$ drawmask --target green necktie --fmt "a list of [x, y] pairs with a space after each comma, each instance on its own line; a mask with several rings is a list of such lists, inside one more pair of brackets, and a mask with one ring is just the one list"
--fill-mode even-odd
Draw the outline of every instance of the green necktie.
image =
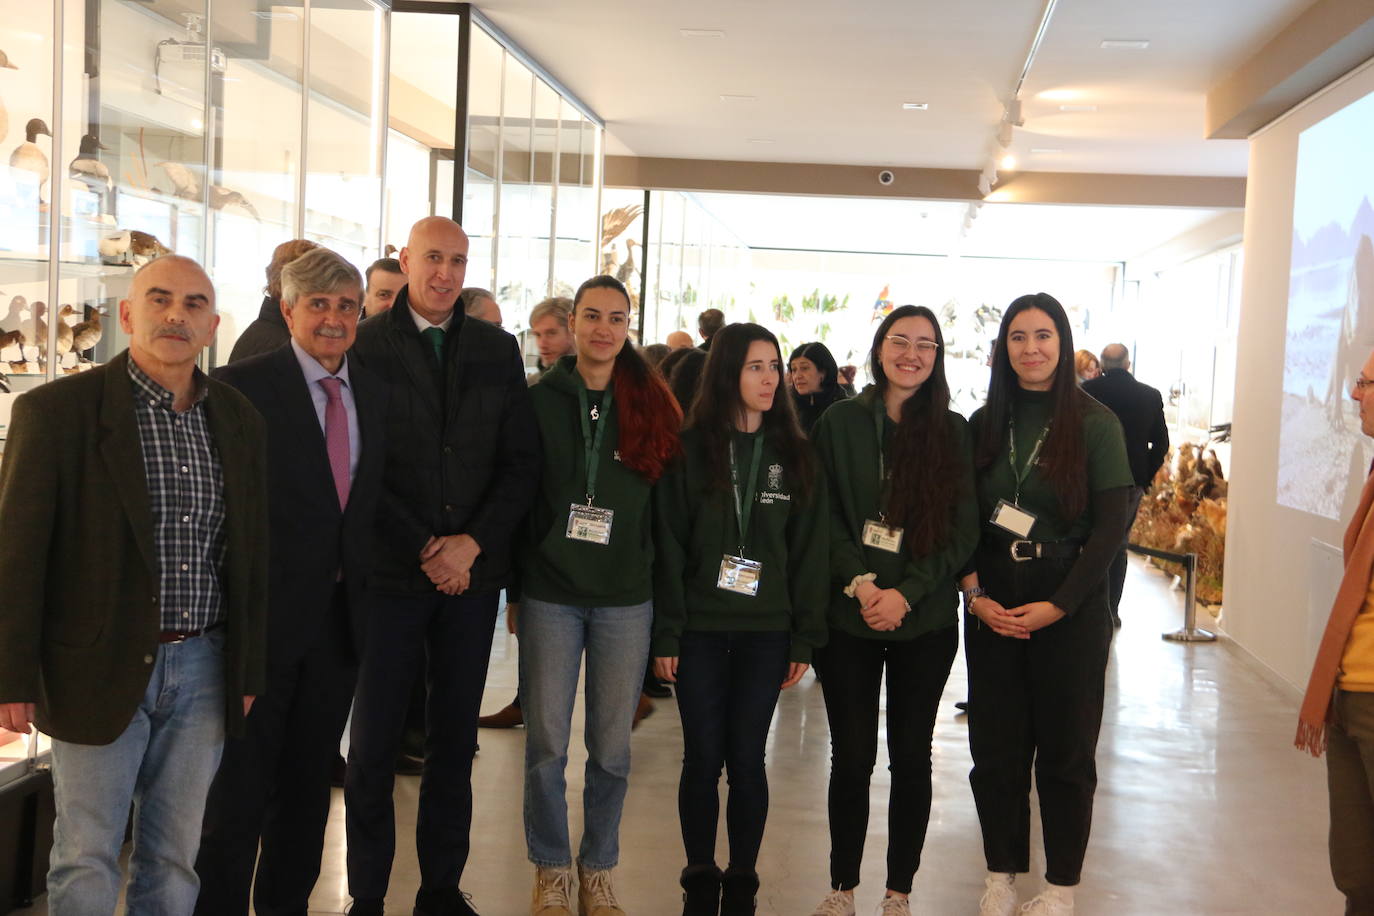
[[423, 330], [421, 333], [433, 349], [436, 361], [441, 367], [443, 364], [443, 356], [445, 332], [442, 328], [434, 327], [430, 327]]

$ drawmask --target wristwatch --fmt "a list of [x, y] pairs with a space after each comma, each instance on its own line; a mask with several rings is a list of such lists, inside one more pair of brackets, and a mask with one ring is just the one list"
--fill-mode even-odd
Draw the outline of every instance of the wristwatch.
[[971, 609], [972, 602], [977, 598], [989, 595], [986, 590], [980, 586], [975, 586], [962, 591], [966, 608]]

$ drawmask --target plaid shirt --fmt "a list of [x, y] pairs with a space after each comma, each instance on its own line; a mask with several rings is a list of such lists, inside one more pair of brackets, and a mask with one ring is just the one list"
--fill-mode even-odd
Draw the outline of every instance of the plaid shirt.
[[145, 374], [130, 357], [127, 368], [134, 387], [134, 403], [152, 515], [160, 584], [161, 628], [164, 632], [198, 630], [224, 621], [221, 582], [226, 552], [224, 483], [221, 464], [210, 431], [205, 401], [209, 389], [204, 375], [196, 370], [196, 393], [194, 405], [182, 414], [173, 411], [174, 395]]

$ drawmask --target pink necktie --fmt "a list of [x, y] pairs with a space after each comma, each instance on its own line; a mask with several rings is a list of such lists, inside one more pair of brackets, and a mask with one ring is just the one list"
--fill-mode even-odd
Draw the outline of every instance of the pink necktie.
[[341, 398], [342, 379], [332, 377], [319, 380], [319, 384], [324, 387], [327, 397], [325, 416], [325, 433], [327, 452], [341, 510], [346, 507], [350, 488], [350, 445], [347, 413]]

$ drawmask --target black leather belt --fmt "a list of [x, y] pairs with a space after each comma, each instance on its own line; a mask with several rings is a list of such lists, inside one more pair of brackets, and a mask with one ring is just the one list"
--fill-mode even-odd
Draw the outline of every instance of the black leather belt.
[[1075, 559], [1081, 552], [1082, 548], [1080, 544], [1071, 541], [1039, 542], [1019, 539], [1011, 542], [1009, 550], [1011, 558], [1016, 562], [1025, 562], [1035, 559]]
[[178, 631], [160, 631], [159, 643], [164, 644], [180, 643], [192, 638], [196, 638], [223, 626], [223, 621], [201, 629]]

